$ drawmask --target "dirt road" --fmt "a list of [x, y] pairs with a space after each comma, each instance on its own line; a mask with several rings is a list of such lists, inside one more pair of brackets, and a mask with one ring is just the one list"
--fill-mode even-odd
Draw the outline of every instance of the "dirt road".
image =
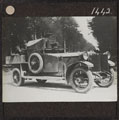
[[64, 102], [73, 102], [98, 101], [116, 101], [117, 89], [117, 85], [116, 87], [115, 81], [113, 85], [108, 88], [103, 88], [99, 87], [94, 83], [92, 88], [88, 93], [84, 94], [80, 93], [76, 93], [71, 87], [67, 85], [65, 81], [57, 80], [55, 79], [48, 81], [43, 85], [38, 84], [36, 80], [26, 81], [24, 86], [18, 87], [17, 87], [12, 84], [11, 73], [12, 72], [7, 73], [3, 72], [3, 101], [6, 102]]

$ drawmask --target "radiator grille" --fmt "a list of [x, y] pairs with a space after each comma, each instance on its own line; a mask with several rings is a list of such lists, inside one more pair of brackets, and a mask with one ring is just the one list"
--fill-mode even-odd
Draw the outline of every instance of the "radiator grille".
[[107, 55], [99, 54], [95, 54], [97, 55], [92, 55], [91, 60], [91, 61], [94, 65], [93, 71], [108, 71], [109, 69], [108, 60]]

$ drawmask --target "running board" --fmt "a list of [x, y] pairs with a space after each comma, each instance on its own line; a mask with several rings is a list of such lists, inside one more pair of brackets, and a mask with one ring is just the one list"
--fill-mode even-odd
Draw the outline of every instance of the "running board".
[[22, 78], [27, 79], [37, 79], [48, 80], [46, 79], [50, 80], [55, 79], [60, 80], [64, 80], [66, 78], [64, 77], [59, 77], [47, 76], [22, 76]]
[[44, 80], [42, 79], [47, 80], [48, 79], [49, 80], [54, 79], [63, 80], [67, 79], [65, 77], [51, 76], [29, 76], [25, 75], [26, 71], [21, 71], [21, 77], [25, 79], [40, 79]]

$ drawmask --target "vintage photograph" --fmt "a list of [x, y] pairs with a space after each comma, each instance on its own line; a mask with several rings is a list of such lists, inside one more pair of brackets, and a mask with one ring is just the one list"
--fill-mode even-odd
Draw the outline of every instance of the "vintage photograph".
[[63, 16], [43, 17], [32, 17], [28, 16], [26, 17], [4, 17], [2, 20], [2, 86], [3, 96], [2, 98], [3, 102], [88, 102], [102, 101], [108, 102], [113, 101], [117, 101], [117, 16], [71, 16], [67, 17]]

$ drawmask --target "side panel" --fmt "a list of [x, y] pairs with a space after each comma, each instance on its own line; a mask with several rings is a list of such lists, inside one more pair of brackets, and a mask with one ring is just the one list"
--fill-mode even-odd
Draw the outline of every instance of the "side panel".
[[43, 68], [43, 72], [58, 72], [59, 63], [59, 59], [58, 58], [53, 56], [43, 55], [43, 60], [44, 64]]
[[26, 60], [25, 55], [14, 55], [12, 56], [6, 56], [6, 64], [13, 64], [26, 63]]

